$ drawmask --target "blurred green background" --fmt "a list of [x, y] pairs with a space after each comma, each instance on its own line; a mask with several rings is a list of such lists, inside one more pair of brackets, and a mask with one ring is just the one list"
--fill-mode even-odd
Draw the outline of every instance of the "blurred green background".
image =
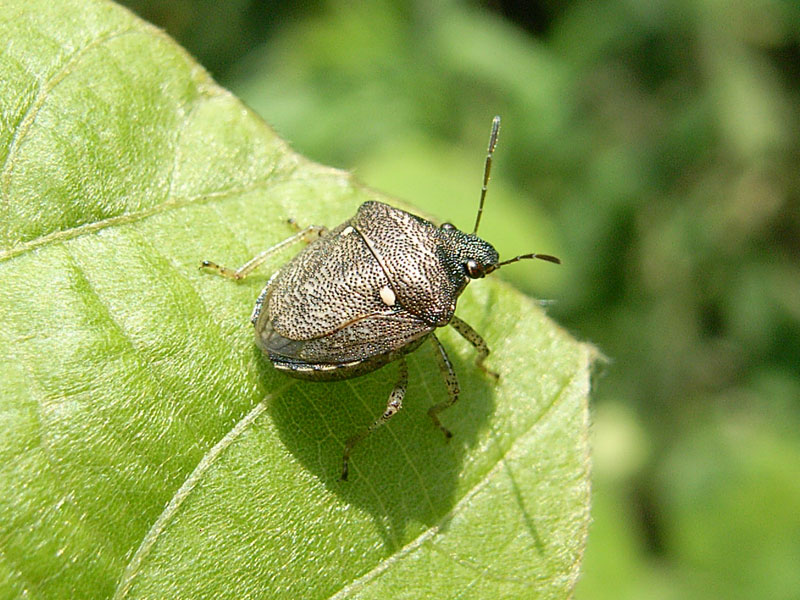
[[549, 313], [578, 337], [595, 342], [610, 360], [598, 370], [593, 401], [594, 521], [576, 599], [800, 598], [800, 14], [800, 3], [793, 0], [454, 2], [403, 1], [275, 3], [262, 0], [132, 0], [124, 3], [174, 36], [224, 84], [258, 112], [300, 152], [323, 163], [353, 170], [360, 180], [469, 230], [473, 225], [491, 117], [500, 113], [503, 124], [481, 232], [506, 257], [532, 250], [560, 255], [563, 266], [526, 262], [504, 269], [501, 275], [548, 304]]

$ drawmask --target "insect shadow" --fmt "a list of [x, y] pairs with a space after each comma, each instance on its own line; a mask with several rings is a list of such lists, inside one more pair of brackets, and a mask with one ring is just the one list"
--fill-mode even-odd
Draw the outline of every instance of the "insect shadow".
[[[398, 549], [408, 522], [439, 526], [458, 500], [455, 496], [457, 485], [463, 474], [463, 463], [494, 411], [495, 384], [474, 366], [474, 349], [454, 334], [444, 339], [462, 386], [459, 410], [450, 411], [441, 418], [454, 435], [450, 440], [444, 438], [427, 415], [428, 409], [448, 396], [433, 354], [438, 350], [427, 342], [408, 356], [409, 382], [402, 418], [394, 419], [391, 426], [378, 429], [370, 437], [370, 444], [360, 444], [353, 453], [352, 477], [347, 483], [339, 479], [340, 452], [351, 431], [369, 424], [385, 402], [386, 391], [397, 376], [398, 365], [389, 365], [378, 371], [357, 378], [323, 384], [299, 381], [271, 399], [267, 410], [286, 449], [333, 492], [349, 503], [362, 508], [373, 516], [388, 549]], [[271, 368], [259, 352], [258, 359], [266, 372]]]

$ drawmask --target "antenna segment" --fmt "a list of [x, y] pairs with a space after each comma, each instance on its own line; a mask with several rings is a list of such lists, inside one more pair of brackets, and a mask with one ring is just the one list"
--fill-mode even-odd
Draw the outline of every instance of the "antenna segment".
[[487, 188], [490, 176], [493, 154], [498, 138], [500, 123], [500, 116], [495, 116], [492, 122], [492, 126], [486, 159], [482, 186], [479, 207], [473, 232], [474, 235], [477, 232], [482, 215]]

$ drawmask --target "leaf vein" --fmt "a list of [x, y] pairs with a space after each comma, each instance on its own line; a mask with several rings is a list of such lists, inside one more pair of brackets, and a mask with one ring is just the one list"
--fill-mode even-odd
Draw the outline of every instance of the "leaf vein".
[[[111, 30], [99, 36], [83, 47], [71, 54], [60, 68], [48, 79], [41, 84], [38, 93], [29, 106], [11, 138], [6, 156], [0, 172], [0, 196], [3, 212], [7, 215], [10, 209], [10, 198], [9, 193], [11, 176], [17, 152], [26, 136], [30, 130], [40, 110], [54, 88], [62, 81], [71, 74], [84, 56], [91, 50], [111, 40], [138, 31], [134, 28], [129, 26], [122, 28]], [[4, 238], [3, 248], [10, 247], [9, 219], [0, 220], [6, 222], [6, 228], [3, 232]]]
[[[142, 210], [115, 216], [63, 230], [59, 230], [30, 240], [15, 247], [0, 251], [0, 262], [11, 259], [43, 246], [73, 239], [94, 233], [105, 228], [137, 222], [176, 208], [204, 203], [209, 203], [219, 200], [224, 200], [256, 190], [265, 189], [291, 181], [300, 181], [305, 178], [292, 177], [293, 173], [289, 173], [287, 177], [259, 180], [240, 187], [201, 193], [188, 196], [168, 199], [158, 205]], [[342, 176], [334, 172], [329, 174], [316, 176], [314, 179], [318, 181], [327, 177], [338, 179]]]
[[204, 455], [195, 468], [176, 492], [156, 519], [150, 529], [146, 534], [123, 572], [112, 599], [124, 598], [130, 590], [134, 579], [147, 556], [180, 508], [185, 500], [189, 497], [205, 474], [222, 454], [266, 409], [270, 398], [279, 395], [292, 386], [294, 382], [289, 382], [271, 394], [268, 394], [258, 403], [223, 437]]
[[[215, 339], [225, 340], [230, 350], [238, 352], [239, 348], [230, 342], [223, 334], [218, 319], [215, 318], [210, 308], [205, 301], [194, 282], [187, 276], [183, 270], [174, 264], [172, 260], [161, 252], [156, 246], [152, 244], [145, 238], [137, 236], [140, 244], [146, 247], [148, 252], [145, 255], [159, 258], [164, 264], [169, 266], [174, 272], [173, 276], [182, 280], [190, 291], [199, 308], [197, 315], [202, 314], [207, 316], [207, 321], [202, 325], [206, 332], [212, 328], [216, 331]], [[171, 286], [167, 286], [173, 296], [175, 296], [174, 292]], [[192, 331], [187, 331], [187, 337], [191, 335]]]

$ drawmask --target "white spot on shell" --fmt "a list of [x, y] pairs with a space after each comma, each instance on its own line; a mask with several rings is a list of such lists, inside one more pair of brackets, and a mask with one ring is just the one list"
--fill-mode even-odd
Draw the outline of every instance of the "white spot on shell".
[[341, 232], [341, 236], [346, 236], [351, 234], [352, 232], [353, 234], [354, 229], [352, 226], [348, 226]]
[[396, 301], [396, 296], [392, 289], [388, 286], [383, 286], [379, 292], [381, 300], [388, 306], [394, 306]]

